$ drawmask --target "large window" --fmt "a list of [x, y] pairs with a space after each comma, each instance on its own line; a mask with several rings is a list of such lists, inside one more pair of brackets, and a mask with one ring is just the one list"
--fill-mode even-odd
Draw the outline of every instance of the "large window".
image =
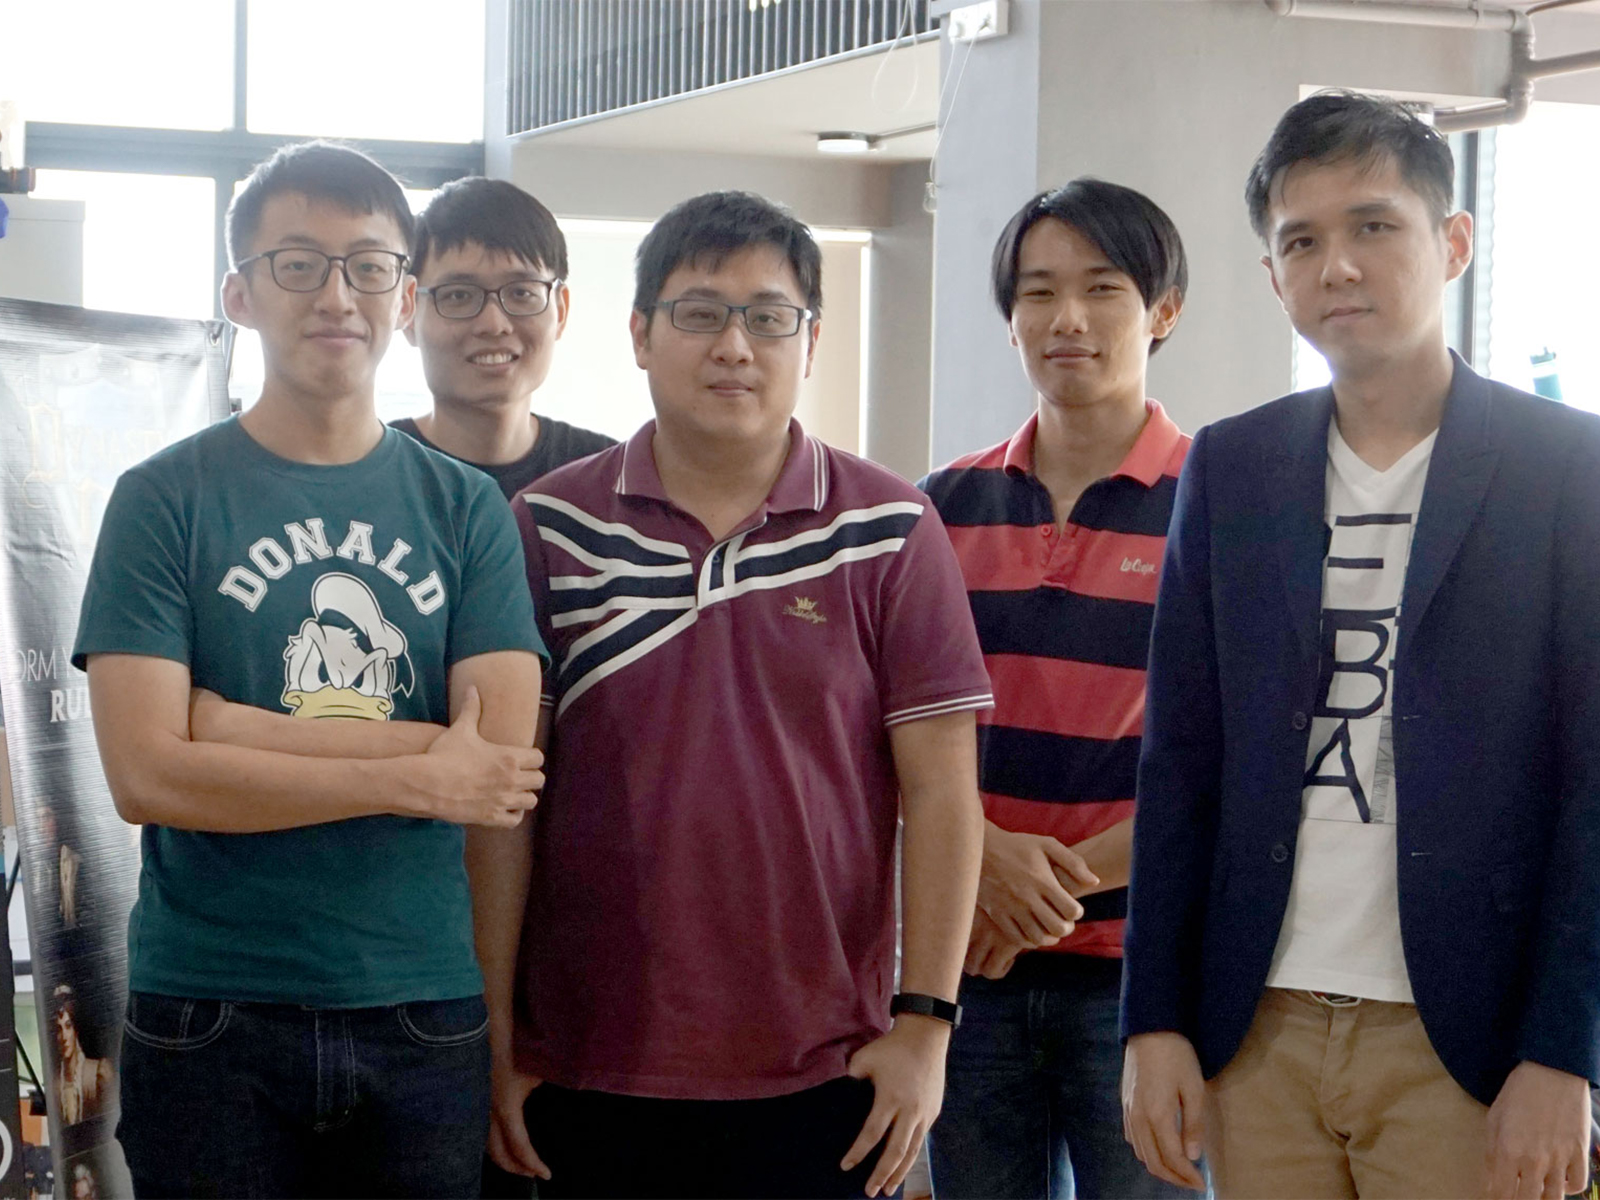
[[[38, 196], [85, 201], [84, 302], [90, 307], [195, 319], [221, 316], [217, 290], [228, 263], [221, 228], [226, 205], [252, 167], [285, 142], [322, 135], [352, 139], [417, 190], [414, 205], [444, 181], [483, 170], [484, 0], [384, 0], [165, 0], [158, 6], [121, 0], [9, 4], [0, 34], [0, 86], [27, 116], [27, 161], [39, 169]], [[379, 379], [388, 405], [404, 406], [421, 393], [421, 373], [408, 347], [398, 348]], [[244, 400], [259, 392], [260, 352], [248, 335], [240, 338], [232, 391]], [[72, 71], [62, 71], [60, 47], [71, 47]]]
[[1536, 367], [1554, 371], [1566, 403], [1600, 413], [1600, 296], [1593, 282], [1600, 273], [1600, 247], [1591, 236], [1600, 188], [1600, 106], [1536, 103], [1524, 123], [1496, 130], [1486, 167], [1492, 167], [1492, 216], [1480, 233], [1480, 257], [1489, 274], [1488, 312], [1480, 315], [1480, 329], [1487, 327], [1488, 369], [1496, 379], [1533, 391]]
[[85, 201], [83, 299], [85, 307], [174, 317], [205, 318], [213, 308], [214, 262], [210, 230], [215, 207], [215, 181], [207, 177], [41, 169], [35, 196]]
[[248, 20], [248, 126], [252, 131], [271, 134], [312, 132], [333, 137], [464, 143], [481, 140], [483, 128], [484, 6], [481, 0], [471, 2], [424, 0], [268, 0], [251, 5]]
[[19, 0], [5, 5], [0, 25], [0, 87], [7, 99], [21, 101], [28, 121], [220, 131], [231, 125], [235, 6], [225, 0], [161, 0], [160, 6], [123, 0]]

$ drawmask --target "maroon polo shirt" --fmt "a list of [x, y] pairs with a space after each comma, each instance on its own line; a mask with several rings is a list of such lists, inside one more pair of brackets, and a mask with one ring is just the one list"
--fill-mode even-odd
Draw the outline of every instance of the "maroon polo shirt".
[[748, 1099], [791, 1093], [845, 1075], [849, 1055], [888, 1028], [894, 964], [894, 847], [899, 795], [887, 731], [896, 723], [990, 706], [990, 689], [959, 568], [937, 513], [921, 493], [887, 470], [825, 446], [792, 423], [790, 454], [765, 504], [720, 542], [667, 498], [652, 456], [653, 422], [628, 442], [543, 477], [514, 500], [538, 614], [556, 665], [548, 677], [554, 721], [519, 972], [517, 1054], [520, 1067], [564, 1086], [667, 1098]]

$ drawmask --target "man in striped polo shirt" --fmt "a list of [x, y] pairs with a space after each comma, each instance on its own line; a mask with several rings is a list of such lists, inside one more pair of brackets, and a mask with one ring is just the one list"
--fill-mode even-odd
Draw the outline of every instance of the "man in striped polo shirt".
[[1122, 186], [1085, 178], [1029, 200], [1002, 232], [993, 257], [993, 294], [1037, 396], [1037, 410], [1009, 441], [957, 460], [922, 483], [946, 522], [960, 561], [997, 702], [979, 718], [979, 775], [985, 814], [982, 876], [961, 997], [967, 1016], [951, 1047], [945, 1108], [932, 1140], [933, 1181], [939, 1197], [1145, 1197], [1180, 1191], [1147, 1174], [1122, 1139], [1118, 1086], [1122, 1055], [1117, 1028], [1123, 926], [1149, 630], [1176, 482], [1189, 440], [1145, 391], [1147, 361], [1179, 320], [1187, 279], [1185, 252], [1172, 220], [1146, 197]]
[[[928, 499], [894, 474], [809, 438], [791, 418], [818, 334], [821, 256], [809, 231], [781, 208], [748, 193], [711, 193], [668, 212], [640, 246], [632, 331], [637, 362], [647, 372], [656, 418], [626, 443], [542, 477], [515, 501], [533, 594], [547, 598], [558, 672], [549, 689], [551, 782], [534, 838], [504, 862], [500, 935], [485, 955], [495, 1060], [493, 1152], [502, 1165], [542, 1177], [540, 1196], [874, 1196], [900, 1186], [936, 1113], [982, 847], [973, 711], [990, 706], [990, 688], [951, 546]], [[904, 966], [894, 1003], [895, 824], [904, 813]]]

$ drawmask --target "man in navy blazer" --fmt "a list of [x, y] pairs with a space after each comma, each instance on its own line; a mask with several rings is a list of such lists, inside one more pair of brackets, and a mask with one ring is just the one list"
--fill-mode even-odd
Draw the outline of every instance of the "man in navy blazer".
[[1563, 1196], [1586, 1184], [1589, 1084], [1600, 1072], [1600, 802], [1600, 419], [1483, 379], [1445, 347], [1443, 294], [1471, 261], [1471, 217], [1449, 213], [1454, 171], [1444, 139], [1397, 104], [1348, 93], [1319, 93], [1288, 110], [1256, 164], [1246, 192], [1273, 286], [1296, 329], [1329, 360], [1334, 383], [1211, 425], [1197, 435], [1180, 482], [1154, 625], [1136, 819], [1123, 1012], [1125, 1132], [1154, 1174], [1198, 1188], [1203, 1148], [1219, 1196]]

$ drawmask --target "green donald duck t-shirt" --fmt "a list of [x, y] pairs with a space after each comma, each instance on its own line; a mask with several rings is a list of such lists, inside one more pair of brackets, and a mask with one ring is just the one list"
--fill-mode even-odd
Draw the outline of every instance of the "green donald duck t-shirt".
[[[87, 584], [73, 660], [81, 669], [93, 653], [120, 653], [168, 658], [188, 665], [193, 683], [229, 700], [297, 717], [448, 722], [448, 669], [473, 655], [507, 650], [543, 653], [525, 578], [521, 545], [510, 509], [489, 478], [390, 429], [371, 453], [351, 465], [315, 466], [288, 461], [266, 451], [233, 418], [169, 448], [124, 474], [110, 497]], [[341, 1008], [476, 995], [482, 985], [475, 959], [461, 827], [427, 818], [371, 816], [267, 833], [232, 834], [145, 827], [138, 899], [129, 923], [130, 987], [181, 996]]]

